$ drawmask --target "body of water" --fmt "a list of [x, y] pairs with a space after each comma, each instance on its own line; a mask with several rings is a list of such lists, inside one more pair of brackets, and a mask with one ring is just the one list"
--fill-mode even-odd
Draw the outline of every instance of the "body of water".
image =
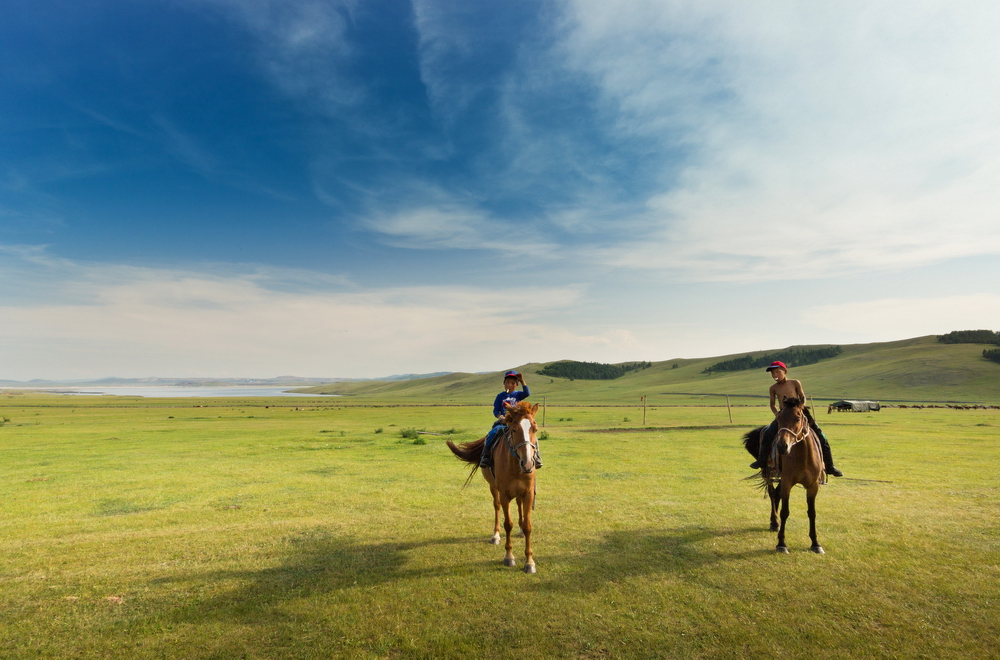
[[334, 396], [339, 395], [313, 395], [288, 392], [289, 386], [282, 387], [268, 386], [220, 386], [216, 387], [198, 386], [125, 386], [89, 387], [67, 387], [33, 388], [29, 391], [45, 392], [72, 395], [83, 395], [96, 396], [107, 395], [158, 398], [217, 398], [256, 397], [301, 397]]

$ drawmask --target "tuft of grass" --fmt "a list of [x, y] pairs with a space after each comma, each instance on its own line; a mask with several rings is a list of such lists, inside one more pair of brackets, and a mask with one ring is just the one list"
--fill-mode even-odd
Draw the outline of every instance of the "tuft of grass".
[[374, 433], [376, 434], [380, 434], [383, 433], [383, 429], [384, 428], [380, 427], [376, 429], [375, 429]]
[[538, 441], [539, 440], [546, 440], [550, 437], [548, 432], [544, 430], [540, 432], [539, 432], [537, 436]]
[[413, 440], [412, 444], [417, 445], [426, 445], [427, 443], [426, 439], [420, 436], [417, 437], [417, 438]]
[[405, 439], [419, 439], [419, 434], [416, 428], [408, 428], [400, 430], [400, 436]]

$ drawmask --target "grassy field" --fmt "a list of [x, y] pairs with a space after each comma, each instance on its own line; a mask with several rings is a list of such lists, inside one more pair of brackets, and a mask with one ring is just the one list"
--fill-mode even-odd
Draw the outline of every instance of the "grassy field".
[[[982, 350], [995, 346], [978, 344], [940, 344], [933, 335], [900, 341], [842, 346], [842, 355], [803, 367], [792, 365], [788, 377], [801, 379], [806, 385], [806, 393], [819, 399], [871, 399], [887, 401], [966, 402], [1000, 405], [1000, 364], [982, 358]], [[704, 374], [706, 368], [723, 360], [743, 356], [738, 354], [711, 358], [667, 360], [613, 380], [595, 381], [545, 377], [537, 374], [543, 364], [528, 364], [517, 367], [527, 374], [529, 385], [536, 393], [544, 392], [552, 403], [620, 404], [636, 401], [644, 394], [657, 403], [719, 403], [721, 397], [728, 394], [740, 401], [758, 402], [766, 398], [771, 379], [762, 369], [723, 373]], [[347, 382], [308, 388], [308, 392], [345, 395], [360, 401], [408, 400], [415, 401], [437, 400], [456, 403], [474, 403], [491, 400], [500, 387], [500, 374], [457, 374], [398, 382], [369, 381]], [[774, 351], [759, 351], [755, 356]]]
[[[5, 395], [0, 398], [4, 455], [0, 523], [0, 658], [331, 658], [467, 657], [886, 658], [997, 657], [1000, 645], [999, 410], [904, 410], [819, 416], [847, 479], [831, 480], [818, 497], [818, 533], [827, 555], [809, 554], [803, 490], [793, 499], [788, 538], [791, 556], [776, 555], [764, 498], [743, 478], [751, 473], [738, 435], [770, 417], [765, 406], [735, 408], [733, 426], [724, 407], [653, 407], [643, 430], [637, 408], [548, 406], [535, 523], [536, 576], [501, 567], [503, 550], [485, 543], [493, 521], [483, 480], [461, 489], [467, 470], [447, 452], [443, 439], [470, 440], [486, 431], [487, 406], [351, 406], [332, 400], [157, 400]], [[427, 445], [400, 436], [409, 427], [444, 434], [419, 436]]]

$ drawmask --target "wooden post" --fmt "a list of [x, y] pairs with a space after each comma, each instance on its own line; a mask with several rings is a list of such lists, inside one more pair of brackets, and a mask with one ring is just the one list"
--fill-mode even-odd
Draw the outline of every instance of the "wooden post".
[[643, 426], [646, 426], [646, 395], [643, 395], [641, 398], [643, 405]]
[[728, 394], [726, 395], [727, 403], [727, 407], [729, 415], [729, 420], [732, 425], [733, 421], [731, 409], [730, 398]]
[[546, 397], [543, 396], [543, 403], [542, 408], [543, 412], [542, 419], [542, 426], [544, 429], [545, 425], [546, 401]]

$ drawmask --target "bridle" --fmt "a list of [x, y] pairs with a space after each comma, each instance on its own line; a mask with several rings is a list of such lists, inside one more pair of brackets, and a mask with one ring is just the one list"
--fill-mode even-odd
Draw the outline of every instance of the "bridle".
[[801, 429], [797, 432], [792, 431], [789, 427], [779, 427], [779, 428], [775, 435], [775, 442], [779, 438], [782, 432], [786, 432], [792, 436], [794, 442], [788, 443], [789, 448], [807, 437], [810, 429], [809, 424], [802, 418], [800, 418]]
[[523, 442], [514, 445], [512, 440], [513, 432], [513, 426], [507, 426], [504, 435], [505, 442], [510, 452], [511, 456], [521, 464], [521, 460], [517, 453], [517, 450], [526, 445], [530, 445], [537, 456], [538, 448], [537, 441], [532, 441], [529, 434]]

